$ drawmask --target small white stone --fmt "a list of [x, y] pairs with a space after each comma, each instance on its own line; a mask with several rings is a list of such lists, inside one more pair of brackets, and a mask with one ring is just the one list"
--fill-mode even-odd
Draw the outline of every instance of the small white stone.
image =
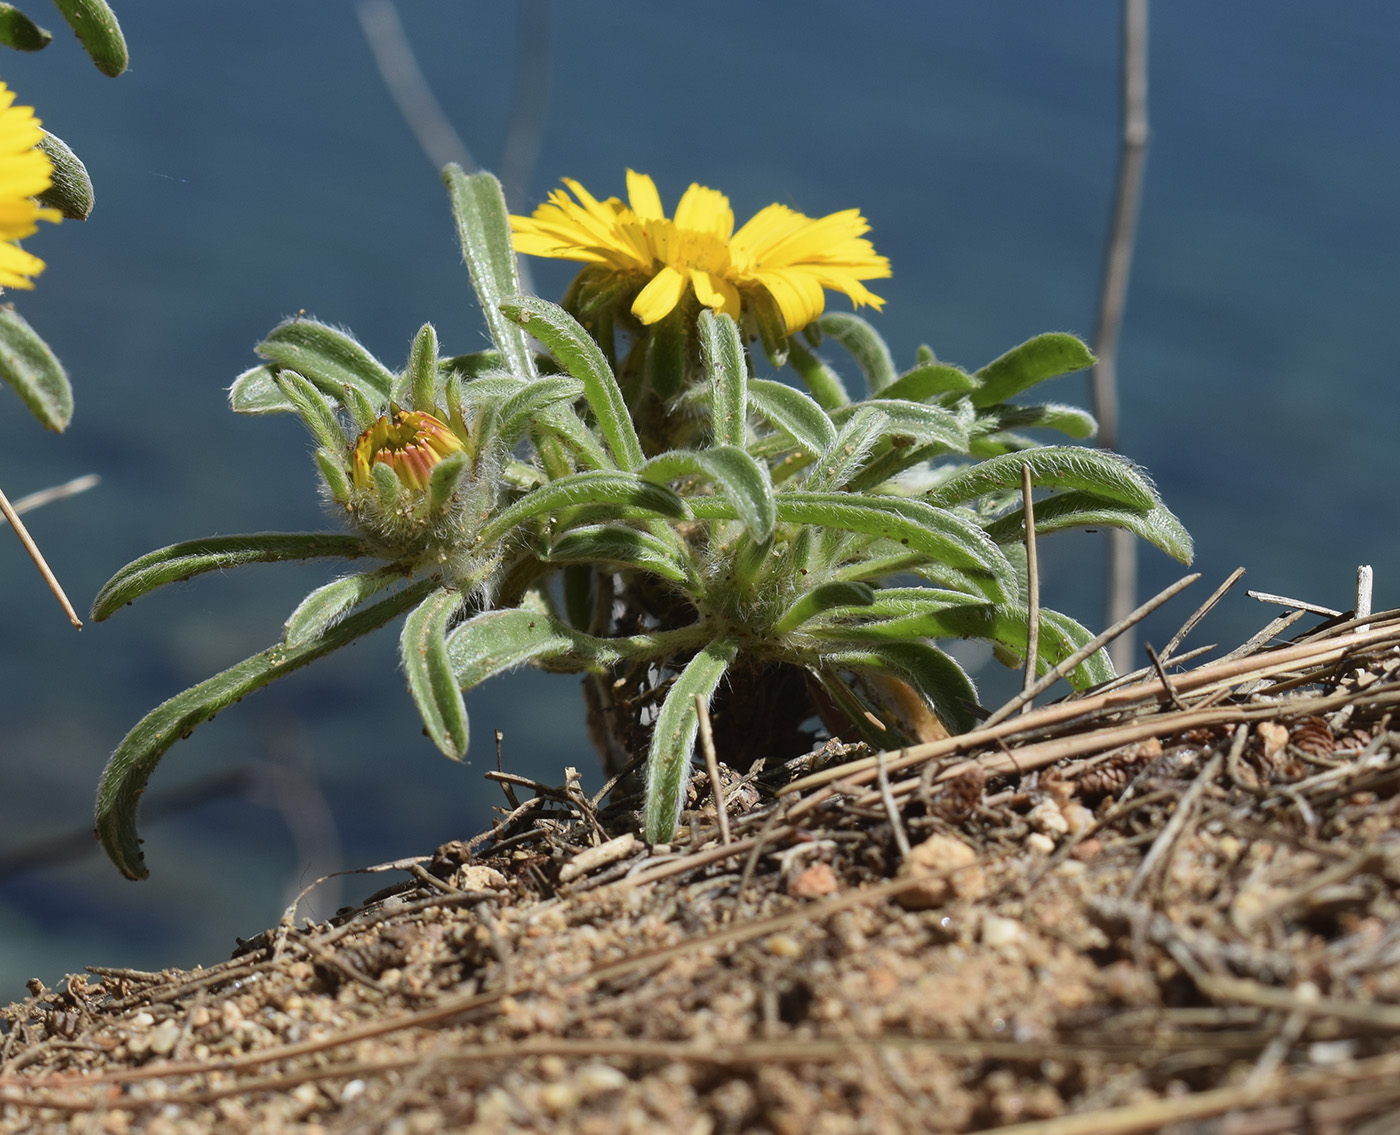
[[1023, 929], [1016, 920], [990, 914], [983, 917], [981, 931], [982, 943], [992, 947], [998, 947], [1010, 945], [1020, 940], [1023, 936]]
[[167, 1056], [174, 1050], [182, 1031], [179, 1022], [173, 1019], [166, 1019], [156, 1026], [150, 1037], [149, 1047], [151, 1052], [158, 1056]]

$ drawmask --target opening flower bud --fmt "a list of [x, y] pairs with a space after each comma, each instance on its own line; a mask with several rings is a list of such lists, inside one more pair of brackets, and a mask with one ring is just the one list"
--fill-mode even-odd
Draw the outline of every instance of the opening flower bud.
[[432, 415], [421, 411], [396, 410], [390, 415], [381, 417], [357, 439], [352, 456], [352, 478], [356, 488], [368, 488], [373, 486], [372, 466], [383, 463], [405, 487], [422, 492], [428, 487], [430, 471], [446, 456], [465, 450], [464, 444], [448, 425]]

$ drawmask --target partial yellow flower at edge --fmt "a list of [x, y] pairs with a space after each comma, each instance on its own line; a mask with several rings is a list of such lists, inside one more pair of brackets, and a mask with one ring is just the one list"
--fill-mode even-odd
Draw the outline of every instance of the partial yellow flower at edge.
[[881, 308], [884, 299], [871, 293], [861, 281], [891, 276], [889, 261], [864, 236], [870, 226], [855, 208], [815, 219], [776, 203], [764, 208], [735, 233], [733, 211], [723, 193], [693, 183], [681, 198], [673, 218], [667, 219], [652, 178], [627, 170], [629, 205], [614, 197], [600, 202], [570, 178], [563, 182], [571, 193], [556, 189], [531, 217], [511, 216], [517, 253], [581, 261], [617, 274], [635, 277], [640, 288], [630, 311], [644, 325], [664, 319], [691, 290], [700, 304], [739, 319], [745, 296], [762, 289], [778, 304], [790, 335], [817, 318], [824, 310], [825, 290], [841, 291], [856, 304]]
[[39, 220], [58, 222], [62, 218], [58, 210], [41, 206], [33, 199], [51, 186], [52, 164], [47, 154], [37, 148], [43, 134], [32, 107], [14, 107], [14, 93], [0, 80], [0, 287], [33, 288], [32, 278], [44, 271], [45, 261], [19, 248], [15, 242], [34, 233]]

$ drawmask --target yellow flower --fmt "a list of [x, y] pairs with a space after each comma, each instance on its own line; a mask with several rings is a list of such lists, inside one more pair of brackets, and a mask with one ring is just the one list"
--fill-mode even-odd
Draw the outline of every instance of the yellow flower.
[[48, 155], [36, 148], [42, 137], [40, 124], [31, 107], [13, 107], [14, 94], [0, 81], [0, 287], [33, 288], [32, 278], [44, 270], [44, 261], [22, 250], [14, 242], [33, 233], [40, 219], [56, 222], [62, 218], [57, 209], [41, 207], [33, 198], [51, 185], [52, 165]]
[[450, 454], [464, 450], [465, 446], [444, 422], [425, 412], [395, 410], [392, 417], [381, 417], [357, 439], [352, 456], [352, 479], [357, 488], [368, 488], [372, 483], [371, 465], [384, 463], [406, 487], [420, 491], [426, 489], [432, 468]]
[[890, 264], [863, 236], [870, 228], [858, 210], [851, 209], [814, 219], [779, 204], [766, 206], [735, 233], [733, 211], [723, 193], [693, 183], [680, 199], [674, 218], [667, 218], [651, 177], [627, 171], [629, 206], [614, 197], [600, 203], [573, 179], [563, 179], [573, 196], [559, 189], [529, 217], [511, 216], [516, 251], [525, 254], [581, 261], [611, 273], [635, 277], [640, 289], [630, 311], [644, 325], [664, 319], [691, 290], [700, 304], [738, 319], [746, 296], [765, 291], [779, 307], [790, 335], [816, 318], [824, 311], [824, 288], [842, 292], [855, 302], [880, 308], [884, 300], [868, 291], [860, 281], [890, 276]]

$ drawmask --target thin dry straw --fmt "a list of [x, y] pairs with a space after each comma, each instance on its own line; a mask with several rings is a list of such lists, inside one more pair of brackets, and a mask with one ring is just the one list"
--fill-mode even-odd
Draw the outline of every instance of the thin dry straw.
[[[1038, 659], [1038, 647], [1040, 616], [1038, 560], [1032, 492], [1032, 478], [1029, 463], [1023, 463], [1021, 467], [1024, 523], [1024, 536], [1027, 559], [1028, 609], [1027, 645], [1025, 657], [1025, 671], [1023, 681], [1023, 695], [1034, 686]], [[1032, 699], [1028, 696], [1022, 708], [1023, 713], [1030, 709]]]
[[1043, 692], [1108, 643], [1139, 622], [1182, 590], [1200, 578], [1199, 573], [1191, 573], [1164, 590], [1064, 660], [1028, 689], [1011, 699], [984, 722], [982, 728], [990, 728], [1016, 712], [1021, 705]]
[[73, 626], [81, 631], [83, 625], [54, 574], [15, 509], [2, 491], [0, 491], [0, 512], [11, 525], [24, 548], [34, 562], [46, 584], [57, 599]]

